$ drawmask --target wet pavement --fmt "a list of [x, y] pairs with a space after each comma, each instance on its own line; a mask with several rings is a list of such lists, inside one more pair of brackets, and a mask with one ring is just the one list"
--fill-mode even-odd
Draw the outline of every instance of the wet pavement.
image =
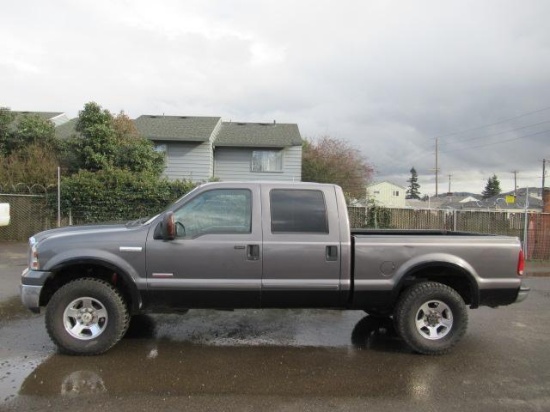
[[[43, 315], [33, 315], [22, 308], [17, 297], [11, 292], [1, 295], [0, 304], [0, 410], [4, 411], [87, 411], [101, 409], [105, 411], [180, 410], [308, 411], [349, 410], [387, 411], [396, 410], [550, 411], [550, 278], [530, 278], [527, 282], [533, 288], [529, 298], [523, 303], [497, 309], [482, 308], [470, 311], [470, 325], [466, 336], [450, 355], [434, 357], [413, 354], [395, 334], [390, 321], [369, 317], [358, 311], [290, 310], [240, 310], [232, 312], [193, 310], [184, 315], [142, 315], [134, 318], [127, 336], [108, 353], [95, 357], [71, 357], [57, 354], [45, 331]], [[19, 257], [0, 260], [3, 289], [6, 274], [18, 271]]]

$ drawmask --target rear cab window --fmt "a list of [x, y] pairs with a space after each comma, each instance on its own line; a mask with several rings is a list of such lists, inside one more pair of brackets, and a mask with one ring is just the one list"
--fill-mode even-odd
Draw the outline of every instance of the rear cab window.
[[271, 189], [270, 194], [271, 224], [271, 231], [273, 234], [284, 233], [305, 233], [328, 234], [329, 230], [327, 212], [327, 208], [323, 192], [319, 190], [287, 189]]

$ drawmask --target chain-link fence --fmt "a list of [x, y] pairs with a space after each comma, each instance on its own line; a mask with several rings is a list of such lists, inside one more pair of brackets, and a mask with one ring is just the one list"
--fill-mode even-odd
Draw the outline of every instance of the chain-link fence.
[[0, 227], [0, 241], [25, 241], [31, 236], [36, 233], [56, 226], [56, 221], [48, 206], [46, 195], [18, 194], [0, 194], [0, 203], [6, 203], [10, 204], [10, 213], [11, 217], [9, 226]]
[[60, 226], [100, 223], [124, 223], [132, 220], [149, 217], [161, 212], [172, 202], [183, 194], [187, 188], [180, 185], [171, 186], [159, 185], [148, 189], [138, 190], [134, 187], [126, 187], [120, 184], [112, 190], [102, 187], [92, 190], [94, 195], [90, 200], [90, 196], [79, 197], [83, 192], [72, 193], [61, 198], [61, 204], [58, 204], [57, 186], [47, 188], [38, 185], [30, 186], [20, 184], [16, 186], [0, 187], [0, 203], [8, 203], [10, 207], [10, 225], [0, 227], [0, 241], [25, 241], [35, 233], [58, 226], [58, 209], [60, 213]]
[[349, 207], [350, 224], [354, 228], [416, 229], [430, 229], [504, 235], [517, 237], [526, 244], [527, 258], [550, 260], [550, 214], [526, 212], [486, 211], [442, 210], [432, 209], [405, 209]]

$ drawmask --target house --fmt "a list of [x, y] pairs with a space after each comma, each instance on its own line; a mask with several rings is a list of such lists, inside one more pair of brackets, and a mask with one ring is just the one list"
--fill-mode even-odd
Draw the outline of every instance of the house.
[[214, 177], [224, 180], [274, 180], [301, 181], [302, 141], [297, 124], [257, 123], [242, 123], [224, 122], [215, 141], [214, 160], [215, 164], [214, 171]]
[[460, 205], [459, 209], [478, 210], [488, 210], [505, 211], [515, 213], [522, 213], [526, 210], [533, 212], [542, 212], [543, 208], [543, 201], [541, 188], [533, 187], [526, 188], [520, 188], [515, 191], [517, 192], [512, 191], [500, 194], [486, 199], [481, 199], [477, 201], [464, 203]]
[[301, 181], [302, 140], [297, 124], [224, 122], [218, 117], [163, 116], [145, 115], [137, 118], [135, 124], [140, 134], [154, 142], [156, 150], [164, 152], [166, 156], [166, 168], [164, 174], [170, 179], [185, 179], [199, 182], [214, 178], [222, 180], [276, 180]]
[[405, 198], [406, 194], [406, 190], [403, 186], [397, 185], [387, 181], [375, 183], [368, 185], [366, 189], [368, 202], [374, 202], [375, 205], [379, 206], [395, 208], [406, 208], [406, 203]]
[[165, 153], [166, 159], [166, 167], [164, 173], [169, 179], [184, 179], [198, 182], [210, 180], [214, 175], [214, 160], [213, 143], [219, 132], [222, 124], [221, 117], [171, 116], [143, 115], [135, 119], [134, 123], [140, 134], [153, 142], [156, 150]]
[[[172, 180], [181, 179], [197, 182], [207, 181], [214, 178], [221, 180], [272, 180], [301, 181], [302, 140], [297, 124], [222, 122], [222, 117], [143, 115], [133, 121], [140, 135], [152, 141], [156, 150], [165, 154], [166, 160], [165, 176]], [[77, 119], [73, 119], [56, 127], [56, 136], [63, 140], [76, 133], [75, 127]]]

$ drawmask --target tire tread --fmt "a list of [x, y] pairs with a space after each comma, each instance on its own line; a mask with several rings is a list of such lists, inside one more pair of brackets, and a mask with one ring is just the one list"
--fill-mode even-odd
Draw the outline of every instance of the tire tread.
[[[395, 327], [398, 333], [413, 350], [419, 353], [427, 355], [441, 355], [449, 353], [465, 334], [468, 323], [468, 316], [467, 309], [462, 298], [456, 290], [442, 283], [430, 281], [425, 281], [411, 286], [403, 293], [396, 306], [394, 313], [394, 319]], [[416, 330], [412, 328], [408, 321], [411, 315], [410, 311], [416, 308], [415, 302], [434, 298], [441, 299], [437, 294], [444, 295], [454, 300], [452, 303], [457, 305], [458, 313], [453, 309], [453, 318], [459, 321], [457, 329], [451, 332], [452, 335], [448, 338], [442, 338], [444, 344], [440, 341], [428, 341], [421, 337]], [[436, 295], [431, 298], [430, 295]]]
[[[56, 345], [61, 353], [69, 355], [89, 356], [98, 355], [107, 351], [120, 341], [128, 329], [130, 318], [126, 302], [118, 290], [106, 281], [95, 278], [86, 277], [74, 280], [62, 286], [59, 290], [55, 292], [47, 306], [46, 311], [46, 329], [50, 338]], [[109, 313], [109, 317], [120, 316], [120, 325], [111, 341], [94, 349], [78, 350], [67, 346], [57, 335], [55, 329], [54, 308], [61, 304], [66, 294], [85, 286], [86, 291], [95, 292], [106, 293], [110, 294], [114, 304], [119, 309], [117, 313]]]

